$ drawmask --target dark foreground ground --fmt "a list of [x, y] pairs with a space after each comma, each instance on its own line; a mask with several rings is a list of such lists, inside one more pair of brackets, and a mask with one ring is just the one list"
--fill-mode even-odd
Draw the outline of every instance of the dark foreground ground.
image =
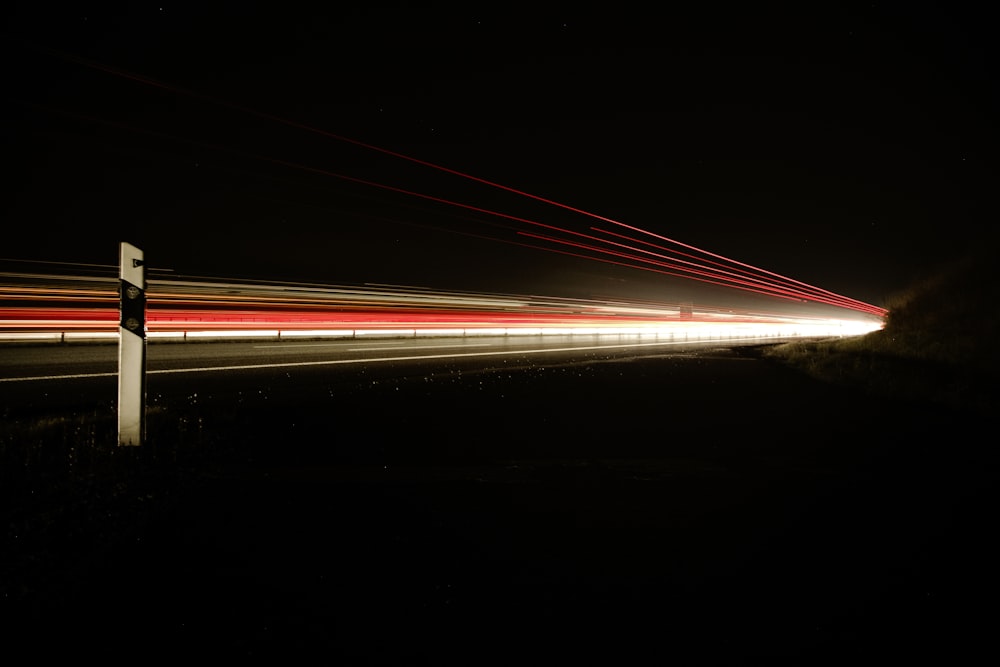
[[277, 381], [259, 399], [234, 402], [203, 386], [197, 407], [157, 404], [149, 426], [162, 432], [155, 461], [134, 452], [134, 469], [64, 496], [87, 508], [51, 506], [47, 522], [12, 511], [4, 563], [3, 645], [23, 656], [136, 660], [247, 658], [344, 665], [535, 664], [837, 664], [936, 659], [953, 664], [993, 652], [998, 587], [994, 539], [997, 493], [992, 424], [940, 408], [875, 399], [810, 379], [746, 349], [705, 351], [688, 357], [578, 364], [396, 380], [306, 396]]

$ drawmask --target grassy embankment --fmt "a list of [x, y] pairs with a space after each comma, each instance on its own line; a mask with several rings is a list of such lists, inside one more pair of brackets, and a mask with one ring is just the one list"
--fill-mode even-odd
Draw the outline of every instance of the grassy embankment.
[[956, 261], [893, 297], [885, 304], [889, 311], [884, 329], [863, 336], [832, 340], [795, 341], [764, 349], [765, 357], [782, 361], [822, 380], [859, 388], [876, 396], [925, 402], [983, 414], [993, 414], [1000, 403], [997, 381], [1000, 376], [1000, 354], [996, 343], [1000, 334], [1000, 286], [987, 259], [972, 255]]

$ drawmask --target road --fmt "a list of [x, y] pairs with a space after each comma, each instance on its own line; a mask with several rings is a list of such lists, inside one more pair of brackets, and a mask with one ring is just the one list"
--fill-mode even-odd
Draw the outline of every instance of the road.
[[[8, 421], [58, 408], [81, 419], [55, 425], [63, 441], [46, 440], [17, 462], [24, 472], [65, 459], [78, 473], [61, 509], [49, 503], [33, 551], [9, 530], [4, 568], [18, 579], [4, 588], [5, 625], [14, 644], [39, 656], [252, 657], [353, 665], [637, 663], [728, 664], [842, 664], [860, 659], [897, 662], [923, 658], [966, 661], [990, 645], [996, 615], [979, 603], [999, 593], [990, 527], [996, 507], [996, 462], [976, 444], [981, 425], [946, 410], [881, 400], [820, 383], [761, 358], [745, 345], [658, 346], [443, 357], [441, 350], [389, 350], [396, 341], [376, 345], [278, 348], [239, 344], [239, 356], [225, 363], [228, 344], [205, 345], [201, 359], [166, 359], [184, 348], [150, 346], [150, 442], [111, 457], [138, 465], [110, 481], [90, 474], [86, 437], [111, 436], [114, 375], [0, 383]], [[107, 373], [107, 363], [73, 347], [80, 355], [74, 370]], [[38, 372], [23, 352], [8, 372]], [[192, 371], [234, 361], [248, 370]], [[25, 485], [32, 498], [55, 491], [43, 484]]]
[[[701, 340], [670, 336], [620, 334], [608, 335], [536, 335], [452, 337], [412, 337], [374, 336], [363, 338], [315, 340], [227, 340], [149, 343], [146, 347], [146, 373], [151, 391], [163, 387], [193, 387], [202, 381], [201, 376], [238, 373], [240, 380], [230, 380], [253, 388], [257, 379], [279, 372], [318, 371], [352, 373], [374, 369], [387, 373], [412, 374], [415, 368], [427, 368], [429, 374], [442, 364], [460, 364], [467, 368], [490, 368], [498, 364], [547, 364], [599, 358], [609, 359], [657, 354], [687, 354], [695, 350], [718, 346], [719, 339]], [[44, 343], [29, 345], [0, 345], [0, 393], [10, 406], [43, 395], [52, 407], [63, 393], [89, 379], [107, 387], [107, 379], [118, 379], [118, 348], [116, 343]], [[760, 343], [762, 339], [733, 337], [725, 340], [727, 345], [746, 345]]]

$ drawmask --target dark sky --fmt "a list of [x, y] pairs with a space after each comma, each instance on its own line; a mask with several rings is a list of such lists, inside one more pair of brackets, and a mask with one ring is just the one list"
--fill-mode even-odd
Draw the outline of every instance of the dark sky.
[[582, 9], [574, 3], [406, 4], [402, 3], [310, 4], [123, 2], [123, 8], [15, 2], [4, 10], [4, 116], [3, 258], [115, 264], [120, 240], [140, 245], [152, 265], [184, 274], [329, 283], [402, 283], [428, 287], [577, 295], [626, 293], [667, 300], [664, 277], [515, 245], [533, 241], [517, 232], [544, 229], [380, 187], [397, 188], [583, 232], [599, 221], [396, 157], [397, 153], [581, 209], [877, 305], [951, 255], [994, 241], [998, 95], [991, 25], [979, 3], [597, 4]]

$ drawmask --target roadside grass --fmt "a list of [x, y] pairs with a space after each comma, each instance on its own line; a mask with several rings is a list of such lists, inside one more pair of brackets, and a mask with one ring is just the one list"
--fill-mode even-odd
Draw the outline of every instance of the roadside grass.
[[148, 428], [157, 435], [142, 447], [120, 447], [117, 443], [117, 414], [108, 407], [57, 416], [12, 416], [5, 413], [0, 421], [0, 518], [4, 525], [0, 537], [0, 598], [14, 600], [45, 584], [43, 571], [68, 553], [92, 552], [97, 558], [123, 536], [131, 535], [199, 478], [190, 473], [207, 453], [203, 446], [209, 442], [189, 419], [169, 415], [157, 405], [147, 409]]

